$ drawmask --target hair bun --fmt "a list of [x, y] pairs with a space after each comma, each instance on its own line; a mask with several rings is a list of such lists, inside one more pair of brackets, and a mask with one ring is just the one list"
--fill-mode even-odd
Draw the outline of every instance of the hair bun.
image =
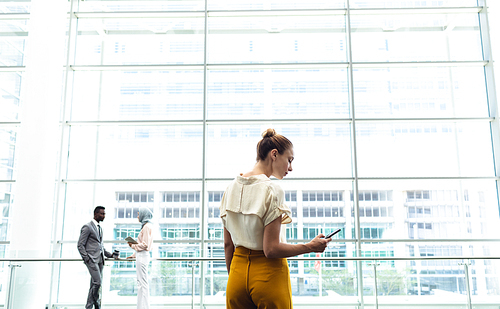
[[272, 137], [276, 135], [276, 131], [274, 129], [270, 128], [268, 129], [264, 132], [262, 133], [262, 137], [264, 138], [268, 137]]

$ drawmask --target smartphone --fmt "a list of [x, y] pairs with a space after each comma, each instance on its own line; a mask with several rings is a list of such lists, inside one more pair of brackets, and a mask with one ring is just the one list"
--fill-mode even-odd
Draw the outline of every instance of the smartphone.
[[335, 231], [330, 233], [323, 238], [330, 238], [341, 231], [341, 228], [340, 228], [336, 230]]

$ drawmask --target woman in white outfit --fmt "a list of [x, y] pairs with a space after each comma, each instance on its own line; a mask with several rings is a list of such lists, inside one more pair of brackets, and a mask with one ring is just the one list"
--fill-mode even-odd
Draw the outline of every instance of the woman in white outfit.
[[137, 309], [149, 309], [149, 294], [148, 271], [149, 259], [153, 241], [152, 232], [152, 225], [151, 221], [153, 216], [152, 212], [147, 208], [140, 208], [138, 214], [138, 220], [142, 223], [142, 227], [137, 239], [137, 244], [128, 243], [130, 247], [136, 251], [135, 253], [127, 258], [136, 258], [137, 284], [138, 284], [137, 303]]

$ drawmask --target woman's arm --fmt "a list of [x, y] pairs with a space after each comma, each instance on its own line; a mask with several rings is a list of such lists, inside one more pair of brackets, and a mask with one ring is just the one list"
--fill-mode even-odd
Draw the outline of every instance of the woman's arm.
[[[153, 243], [152, 230], [152, 229], [149, 222], [147, 224], [143, 226], [138, 236], [137, 240], [139, 243], [136, 244], [128, 243], [129, 247], [136, 251], [150, 251]], [[134, 258], [136, 258], [136, 253], [135, 251], [132, 255], [127, 257], [127, 259]], [[139, 241], [140, 238], [140, 242]]]
[[264, 253], [267, 258], [285, 258], [302, 254], [314, 252], [322, 252], [326, 249], [327, 243], [332, 239], [324, 239], [322, 234], [318, 235], [307, 244], [292, 244], [280, 243], [279, 239], [281, 226], [281, 216], [264, 227], [264, 234], [263, 245]]
[[225, 260], [228, 273], [229, 273], [232, 260], [234, 251], [234, 245], [230, 234], [224, 226], [224, 244]]
[[136, 251], [148, 251], [151, 249], [152, 245], [153, 238], [152, 237], [152, 229], [150, 225], [151, 224], [147, 224], [142, 227], [137, 239], [138, 244], [130, 244], [129, 242], [129, 246]]

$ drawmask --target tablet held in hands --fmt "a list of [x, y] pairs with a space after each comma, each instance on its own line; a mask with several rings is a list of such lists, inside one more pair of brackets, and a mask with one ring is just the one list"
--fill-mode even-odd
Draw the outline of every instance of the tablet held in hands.
[[129, 243], [136, 244], [138, 244], [138, 242], [129, 236], [126, 238], [125, 237], [125, 241]]

